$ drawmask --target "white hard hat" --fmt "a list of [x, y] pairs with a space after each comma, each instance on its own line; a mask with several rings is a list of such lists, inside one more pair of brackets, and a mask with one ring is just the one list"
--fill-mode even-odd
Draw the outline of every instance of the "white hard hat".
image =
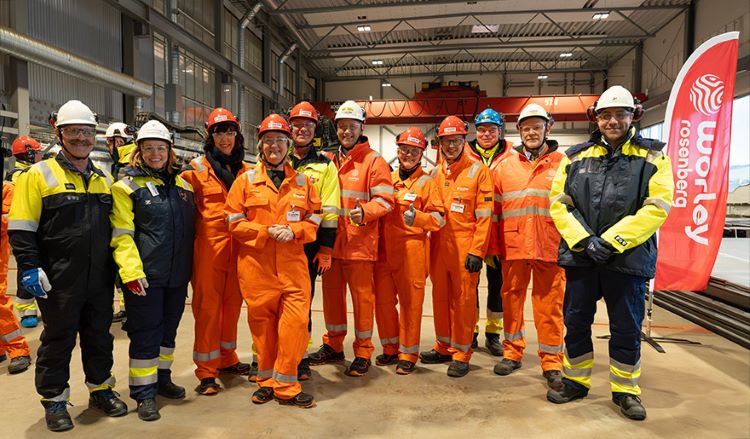
[[147, 139], [157, 139], [164, 140], [171, 144], [172, 142], [172, 137], [170, 131], [160, 122], [155, 120], [151, 120], [142, 125], [137, 134], [137, 142]]
[[531, 117], [538, 117], [542, 118], [547, 121], [549, 121], [550, 117], [546, 110], [540, 105], [535, 103], [532, 103], [523, 108], [518, 118], [517, 123], [519, 124], [525, 119]]
[[128, 128], [127, 124], [120, 122], [115, 122], [110, 124], [107, 129], [105, 134], [105, 138], [119, 137], [126, 138], [130, 137], [127, 132]]
[[90, 108], [80, 101], [76, 100], [70, 100], [61, 106], [57, 113], [55, 121], [55, 126], [58, 127], [77, 124], [90, 125], [94, 126], [98, 124], [97, 117], [90, 109]]
[[635, 103], [632, 94], [625, 88], [619, 85], [615, 85], [607, 89], [599, 98], [596, 103], [595, 110], [597, 112], [607, 108], [628, 108], [634, 111], [635, 107]]
[[347, 100], [339, 107], [336, 113], [334, 120], [345, 119], [352, 119], [357, 120], [363, 122], [365, 121], [365, 112], [363, 108], [358, 105], [355, 101], [351, 100]]

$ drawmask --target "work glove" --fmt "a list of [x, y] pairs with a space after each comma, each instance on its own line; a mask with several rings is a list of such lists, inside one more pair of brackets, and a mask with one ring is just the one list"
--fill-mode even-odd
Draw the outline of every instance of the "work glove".
[[613, 254], [614, 249], [605, 241], [601, 238], [596, 236], [591, 236], [585, 244], [585, 252], [596, 264], [604, 264]]
[[480, 257], [470, 254], [469, 253], [465, 261], [465, 267], [469, 273], [473, 273], [481, 271], [482, 265], [482, 260]]
[[146, 290], [149, 286], [147, 281], [145, 278], [141, 278], [126, 283], [127, 289], [134, 294], [140, 296], [146, 296]]
[[355, 208], [350, 211], [349, 215], [351, 220], [354, 224], [361, 225], [363, 221], [364, 217], [364, 211], [359, 199], [357, 198], [355, 201]]
[[326, 272], [331, 268], [332, 260], [332, 249], [329, 247], [321, 246], [317, 254], [313, 257], [313, 262], [318, 264], [318, 274], [322, 275]]
[[45, 299], [48, 297], [46, 293], [51, 290], [51, 285], [46, 274], [42, 268], [34, 268], [23, 271], [21, 275], [21, 284], [24, 289], [36, 297]]
[[487, 265], [495, 269], [500, 269], [501, 265], [500, 266], [500, 261], [498, 255], [487, 255], [484, 261]]
[[413, 203], [411, 203], [408, 209], [403, 213], [404, 223], [409, 226], [412, 226], [415, 220], [416, 215], [416, 211], [414, 207]]

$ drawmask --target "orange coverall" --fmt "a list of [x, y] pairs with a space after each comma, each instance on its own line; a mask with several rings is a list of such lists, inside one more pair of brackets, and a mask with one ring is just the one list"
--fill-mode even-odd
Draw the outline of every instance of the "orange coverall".
[[[232, 366], [239, 361], [236, 351], [237, 328], [242, 302], [237, 275], [237, 265], [238, 243], [231, 238], [227, 225], [224, 209], [228, 191], [215, 173], [204, 155], [190, 161], [191, 170], [185, 171], [180, 175], [192, 185], [197, 209], [196, 234], [194, 244], [194, 258], [192, 280], [193, 296], [191, 305], [195, 321], [195, 335], [193, 357], [196, 367], [195, 375], [200, 379], [216, 377], [218, 373], [217, 369]], [[238, 174], [235, 181], [240, 180], [240, 175], [252, 167], [248, 164], [243, 162], [243, 168]]]
[[430, 266], [430, 276], [433, 286], [433, 303], [434, 321], [437, 340], [434, 349], [442, 355], [451, 355], [455, 361], [469, 362], [472, 354], [471, 346], [477, 311], [476, 292], [480, 273], [469, 273], [464, 266], [468, 253], [483, 259], [488, 249], [493, 211], [493, 182], [491, 171], [480, 162], [473, 160], [468, 154], [466, 145], [460, 158], [450, 165], [444, 160], [435, 170], [435, 182], [441, 194], [444, 208], [445, 226], [431, 235]]
[[538, 353], [543, 370], [560, 370], [562, 365], [563, 323], [562, 310], [566, 278], [564, 270], [557, 265], [558, 248], [561, 238], [549, 213], [550, 202], [549, 197], [550, 188], [563, 154], [557, 150], [557, 141], [547, 140], [548, 150], [531, 162], [523, 152], [523, 146], [519, 147], [519, 154], [514, 154], [499, 165], [497, 172], [501, 177], [495, 180], [497, 192], [501, 201], [501, 210], [499, 228], [503, 280], [502, 293], [504, 316], [504, 357], [518, 362], [522, 359], [526, 344], [524, 338], [524, 305], [528, 285], [533, 272], [532, 304], [539, 345]]
[[[379, 258], [375, 268], [375, 280], [376, 318], [380, 340], [385, 354], [392, 355], [399, 354], [399, 359], [416, 363], [418, 357], [425, 283], [428, 272], [428, 241], [427, 232], [437, 231], [444, 225], [442, 200], [433, 178], [419, 168], [403, 182], [400, 178], [398, 169], [392, 173], [396, 195], [396, 203], [398, 207], [383, 217], [381, 225], [383, 239], [379, 243]], [[413, 225], [409, 226], [404, 223], [403, 213], [413, 204], [416, 214]], [[396, 307], [400, 301], [401, 307], [400, 316]]]
[[[308, 313], [311, 297], [311, 285], [303, 245], [316, 239], [317, 229], [321, 222], [321, 203], [315, 188], [308, 178], [285, 163], [285, 178], [278, 190], [267, 175], [266, 164], [262, 163], [236, 180], [228, 194], [225, 211], [231, 235], [240, 243], [237, 265], [241, 290], [248, 307], [249, 323], [258, 360], [257, 384], [261, 387], [272, 387], [276, 396], [282, 399], [291, 399], [302, 391], [297, 378], [297, 366], [302, 358], [308, 343]], [[268, 227], [275, 224], [288, 224], [295, 236], [291, 242], [282, 243], [269, 237]]]

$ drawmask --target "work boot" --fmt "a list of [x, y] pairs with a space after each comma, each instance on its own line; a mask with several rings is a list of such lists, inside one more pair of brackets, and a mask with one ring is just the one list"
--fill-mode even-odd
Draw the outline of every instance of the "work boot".
[[254, 361], [253, 361], [250, 366], [250, 370], [248, 373], [248, 381], [253, 382], [253, 383], [257, 382], [258, 376], [258, 363]]
[[485, 346], [491, 354], [491, 355], [500, 357], [503, 356], [503, 347], [500, 338], [499, 334], [489, 333], [485, 333]]
[[475, 332], [473, 335], [473, 338], [471, 346], [472, 349], [477, 349], [478, 345], [478, 333]]
[[311, 379], [311, 370], [309, 360], [308, 358], [303, 358], [298, 365], [297, 369], [298, 381], [305, 381]]
[[646, 417], [646, 411], [639, 397], [633, 394], [621, 393], [614, 393], [612, 399], [613, 402], [620, 407], [621, 413], [631, 420], [644, 420]]
[[272, 387], [261, 387], [253, 393], [251, 397], [251, 401], [255, 404], [263, 404], [268, 402], [274, 399], [274, 391]]
[[128, 407], [122, 400], [118, 398], [119, 394], [110, 389], [105, 389], [93, 392], [90, 394], [89, 405], [90, 408], [97, 408], [101, 410], [110, 417], [117, 417], [126, 415], [128, 411]]
[[383, 353], [385, 354], [381, 354], [376, 357], [376, 365], [381, 366], [385, 366], [395, 364], [397, 363], [399, 359], [397, 354], [395, 354], [391, 355]]
[[205, 378], [200, 381], [200, 383], [195, 390], [198, 394], [208, 396], [212, 396], [217, 394], [222, 388], [216, 383], [215, 378]]
[[251, 369], [251, 365], [247, 363], [239, 362], [227, 367], [217, 369], [221, 373], [226, 373], [238, 375], [243, 376], [247, 376]]
[[337, 352], [330, 346], [326, 344], [322, 344], [318, 351], [313, 353], [309, 354], [308, 358], [311, 365], [321, 365], [329, 363], [338, 362], [344, 361], [345, 357], [343, 352]]
[[185, 388], [177, 385], [171, 381], [166, 382], [158, 384], [158, 393], [159, 395], [169, 399], [181, 399], [185, 398], [186, 394]]
[[291, 405], [296, 407], [308, 409], [316, 406], [316, 402], [313, 396], [302, 392], [301, 392], [294, 397], [290, 399], [283, 399], [276, 397], [276, 399], [280, 405]]
[[434, 349], [419, 353], [419, 357], [422, 363], [429, 364], [439, 364], [448, 362], [452, 360], [452, 355], [445, 355], [441, 354]]
[[506, 376], [510, 374], [514, 371], [518, 369], [522, 366], [521, 362], [518, 362], [507, 358], [503, 358], [499, 363], [495, 365], [493, 370], [496, 375]]
[[27, 316], [25, 316], [21, 318], [21, 322], [20, 323], [22, 327], [27, 328], [34, 328], [38, 326], [38, 320], [37, 316], [31, 315]]
[[369, 370], [371, 363], [369, 359], [361, 357], [356, 357], [355, 359], [347, 369], [344, 373], [349, 376], [356, 377], [364, 376]]
[[8, 369], [9, 374], [17, 374], [25, 371], [30, 367], [31, 361], [30, 356], [20, 356], [11, 359]]
[[138, 401], [137, 406], [137, 410], [139, 419], [146, 421], [154, 421], [160, 419], [160, 414], [156, 402], [155, 398], [149, 398]]
[[396, 373], [400, 375], [407, 375], [412, 373], [415, 369], [415, 364], [416, 363], [405, 360], [400, 360], [397, 365], [396, 369]]
[[582, 386], [576, 386], [569, 383], [570, 382], [563, 381], [563, 391], [558, 391], [549, 389], [547, 393], [547, 400], [556, 404], [562, 404], [586, 397], [589, 390]]
[[560, 392], [565, 388], [562, 381], [562, 375], [560, 370], [548, 370], [543, 372], [544, 379], [546, 377], [548, 387], [553, 390]]
[[70, 416], [67, 410], [67, 405], [70, 404], [66, 401], [41, 401], [45, 409], [45, 419], [48, 430], [55, 432], [67, 431], [75, 427]]
[[8, 356], [7, 355], [3, 353], [4, 354], [0, 354], [0, 363], [1, 363], [7, 360]]
[[450, 363], [447, 371], [447, 375], [451, 377], [462, 377], [468, 374], [469, 370], [470, 370], [469, 363], [455, 360]]
[[118, 312], [113, 314], [112, 322], [114, 323], [119, 322], [125, 322], [127, 319], [127, 315], [125, 310], [121, 310]]

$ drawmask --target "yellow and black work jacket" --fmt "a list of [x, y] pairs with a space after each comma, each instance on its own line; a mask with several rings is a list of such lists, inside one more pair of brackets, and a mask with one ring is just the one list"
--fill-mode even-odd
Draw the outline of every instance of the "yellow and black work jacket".
[[313, 184], [319, 195], [322, 205], [322, 221], [317, 233], [317, 245], [333, 248], [335, 242], [336, 232], [338, 225], [338, 214], [340, 206], [340, 190], [337, 170], [335, 164], [327, 157], [318, 151], [311, 145], [305, 157], [298, 159], [292, 154], [290, 158], [292, 167], [298, 172], [307, 176]]
[[196, 211], [192, 186], [180, 176], [166, 177], [151, 175], [141, 168], [125, 167], [121, 178], [111, 187], [114, 204], [110, 217], [112, 228], [111, 245], [114, 249], [114, 258], [119, 268], [119, 275], [123, 283], [146, 277], [150, 287], [178, 287], [186, 285], [190, 280], [191, 274]]
[[585, 254], [582, 241], [589, 236], [599, 236], [610, 244], [615, 250], [615, 255], [603, 266], [608, 269], [632, 275], [654, 277], [657, 252], [655, 232], [666, 219], [672, 203], [674, 186], [670, 159], [662, 151], [664, 143], [637, 135], [635, 129], [631, 128], [624, 141], [616, 146], [607, 145], [597, 130], [589, 141], [569, 148], [561, 162], [554, 178], [550, 194], [550, 213], [562, 237], [558, 254], [558, 262], [561, 266], [584, 267], [594, 266], [594, 262]]
[[122, 177], [121, 173], [122, 169], [128, 166], [131, 157], [136, 148], [136, 144], [133, 142], [114, 148], [112, 156], [113, 163], [111, 166], [111, 174], [117, 181]]
[[9, 182], [15, 183], [20, 175], [30, 169], [31, 165], [17, 161], [16, 160], [15, 167], [7, 172], [5, 180]]
[[114, 280], [114, 266], [109, 241], [111, 234], [109, 215], [112, 205], [110, 189], [112, 178], [106, 171], [100, 170], [90, 160], [86, 173], [82, 173], [67, 160], [63, 152], [55, 157], [38, 162], [17, 179], [14, 198], [10, 209], [8, 230], [10, 242], [20, 271], [40, 267], [45, 271], [54, 289], [76, 292], [111, 287]]

